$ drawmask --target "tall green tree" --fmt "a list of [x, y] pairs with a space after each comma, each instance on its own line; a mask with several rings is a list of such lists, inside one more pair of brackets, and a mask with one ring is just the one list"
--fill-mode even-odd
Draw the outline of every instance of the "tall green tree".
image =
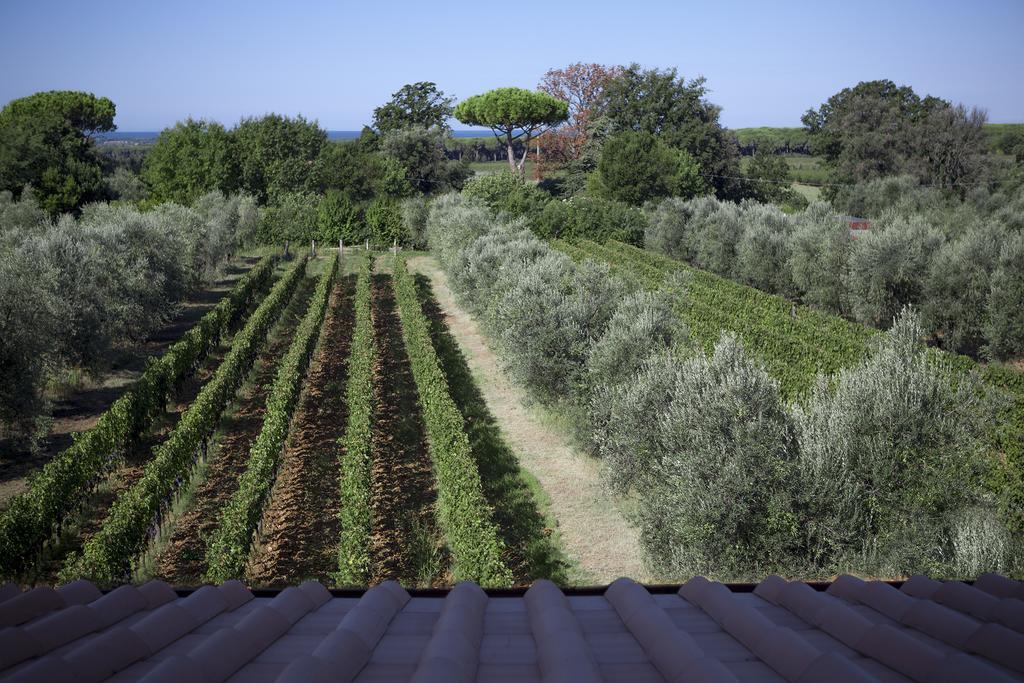
[[157, 201], [173, 201], [184, 204], [189, 204], [214, 189], [227, 194], [238, 190], [240, 169], [233, 137], [221, 124], [189, 118], [161, 132], [155, 144], [145, 159], [142, 176], [150, 188], [152, 198]]
[[699, 165], [702, 172], [720, 197], [734, 199], [743, 195], [743, 184], [740, 178], [738, 145], [733, 137], [719, 123], [720, 108], [707, 100], [707, 89], [703, 78], [688, 80], [678, 75], [676, 69], [643, 69], [635, 63], [623, 70], [606, 84], [604, 90], [604, 114], [610, 134], [627, 130], [649, 133], [659, 138], [666, 146], [686, 151]]
[[464, 182], [472, 173], [467, 163], [448, 159], [445, 152], [445, 132], [438, 128], [409, 127], [391, 131], [381, 136], [380, 143], [381, 153], [396, 160], [407, 170], [407, 179], [410, 186], [417, 192], [428, 194], [461, 189]]
[[447, 120], [452, 115], [454, 98], [447, 96], [432, 82], [420, 82], [406, 85], [393, 94], [390, 101], [374, 110], [373, 117], [373, 128], [381, 134], [414, 127], [448, 129]]
[[114, 130], [115, 105], [110, 99], [76, 91], [49, 91], [10, 101], [0, 112], [0, 189], [19, 194], [26, 185], [32, 185], [41, 206], [51, 214], [73, 210], [87, 202], [101, 198], [104, 190], [101, 165], [92, 139], [95, 134]]
[[292, 118], [276, 114], [269, 114], [259, 118], [244, 118], [232, 132], [238, 149], [241, 177], [241, 187], [264, 203], [287, 193], [308, 191], [312, 186], [311, 172], [327, 140], [327, 133], [314, 121], [309, 121], [300, 116]]
[[669, 196], [679, 196], [690, 198], [707, 191], [707, 187], [700, 175], [700, 167], [685, 150], [669, 148], [650, 132], [625, 130], [614, 135], [603, 145], [597, 172], [591, 179], [590, 188], [593, 194], [638, 206], [649, 200]]
[[970, 110], [931, 96], [921, 98], [910, 86], [898, 86], [891, 80], [860, 82], [852, 88], [845, 88], [831, 97], [817, 109], [809, 109], [801, 119], [811, 138], [812, 152], [825, 157], [834, 180], [843, 183], [867, 181], [893, 175], [910, 174], [921, 182], [953, 188], [973, 180], [982, 169], [981, 158], [986, 149], [983, 127], [986, 115], [978, 110]]
[[[482, 94], [475, 95], [460, 103], [454, 110], [455, 118], [468, 125], [485, 126], [491, 128], [496, 138], [505, 142], [510, 170], [525, 179], [525, 164], [531, 138], [566, 120], [568, 116], [568, 104], [546, 93], [531, 91], [519, 88], [498, 88]], [[517, 161], [513, 144], [522, 140], [523, 150], [521, 157]]]

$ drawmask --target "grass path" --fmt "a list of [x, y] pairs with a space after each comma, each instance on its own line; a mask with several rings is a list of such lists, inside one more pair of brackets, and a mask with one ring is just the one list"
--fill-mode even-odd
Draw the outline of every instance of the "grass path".
[[599, 464], [592, 458], [574, 448], [566, 434], [546, 424], [524, 406], [525, 392], [508, 379], [488, 345], [477, 323], [456, 303], [445, 276], [432, 257], [418, 256], [409, 259], [410, 268], [429, 278], [436, 299], [445, 316], [449, 329], [461, 348], [482, 392], [488, 407], [512, 446], [522, 466], [536, 478], [550, 499], [550, 512], [557, 521], [563, 549], [589, 582], [605, 584], [623, 575], [642, 581], [651, 579], [642, 562], [637, 530], [626, 522], [618, 504], [607, 492], [599, 477]]

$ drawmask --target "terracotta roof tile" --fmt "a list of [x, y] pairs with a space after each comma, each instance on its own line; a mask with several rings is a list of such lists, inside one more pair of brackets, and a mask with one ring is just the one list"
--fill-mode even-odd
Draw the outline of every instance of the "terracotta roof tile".
[[564, 594], [551, 581], [539, 580], [524, 595], [530, 624], [537, 647], [538, 665], [543, 681], [564, 681], [568, 683], [598, 681], [602, 680], [594, 655], [584, 639], [582, 630], [571, 610]]
[[1013, 580], [997, 574], [989, 573], [981, 575], [973, 585], [979, 589], [1000, 598], [1014, 598], [1024, 599], [1024, 582]]
[[102, 596], [84, 581], [55, 590], [11, 591], [0, 607], [9, 625], [0, 631], [0, 679], [19, 681], [274, 681], [519, 681], [865, 681], [983, 681], [1024, 680], [1024, 604], [1018, 596], [1019, 583], [988, 575], [974, 585], [913, 577], [900, 587], [843, 576], [826, 590], [772, 576], [745, 592], [701, 578], [691, 579], [674, 594], [654, 592], [628, 579], [619, 579], [600, 594], [566, 594], [551, 582], [539, 581], [524, 595], [488, 594], [473, 584], [459, 584], [442, 597], [429, 594], [413, 597], [394, 582], [374, 587], [359, 597], [335, 597], [315, 581], [258, 598], [238, 582], [205, 587], [180, 597], [163, 582], [119, 588]]
[[101, 597], [102, 593], [92, 582], [82, 579], [61, 586], [56, 589], [66, 605], [80, 605], [92, 602]]
[[51, 587], [42, 586], [29, 590], [0, 603], [0, 628], [24, 624], [40, 616], [65, 607], [66, 603], [60, 594]]
[[22, 593], [20, 585], [13, 583], [7, 583], [0, 586], [0, 603], [4, 602]]

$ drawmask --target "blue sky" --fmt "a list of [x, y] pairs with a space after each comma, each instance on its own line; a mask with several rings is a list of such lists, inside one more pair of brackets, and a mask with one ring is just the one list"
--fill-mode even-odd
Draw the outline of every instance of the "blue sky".
[[[405, 83], [429, 79], [460, 98], [501, 85], [534, 88], [546, 70], [578, 61], [678, 68], [685, 77], [705, 76], [727, 127], [799, 125], [800, 114], [845, 86], [884, 77], [926, 93], [988, 109], [991, 122], [1024, 122], [1024, 0], [802, 0], [798, 2], [678, 1], [480, 3], [260, 1], [223, 0], [164, 2], [147, 1], [3, 0], [0, 19], [0, 102], [48, 89], [81, 89], [110, 97], [116, 103], [120, 130], [157, 130], [189, 115], [233, 124], [242, 116], [273, 111], [316, 118], [326, 129], [356, 129], [369, 122], [374, 108]], [[531, 19], [507, 19], [509, 10]]]

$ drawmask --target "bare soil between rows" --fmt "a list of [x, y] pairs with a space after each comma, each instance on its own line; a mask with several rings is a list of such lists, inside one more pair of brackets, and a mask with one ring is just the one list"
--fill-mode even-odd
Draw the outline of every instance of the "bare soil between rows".
[[184, 586], [199, 585], [207, 568], [206, 559], [207, 543], [218, 524], [220, 512], [238, 488], [238, 480], [247, 467], [250, 450], [262, 428], [267, 398], [277, 372], [279, 362], [287, 351], [295, 329], [303, 316], [312, 293], [312, 279], [306, 278], [299, 285], [272, 334], [270, 342], [259, 355], [241, 395], [221, 422], [215, 448], [211, 454], [204, 480], [195, 488], [191, 505], [174, 523], [174, 529], [156, 563], [155, 576], [175, 585]]
[[374, 373], [375, 402], [371, 448], [371, 527], [370, 550], [372, 583], [395, 579], [406, 585], [429, 585], [443, 579], [437, 575], [443, 563], [438, 559], [441, 552], [435, 520], [436, 490], [417, 391], [404, 343], [390, 275], [376, 274], [372, 284], [372, 318], [378, 353]]
[[355, 276], [338, 279], [333, 289], [317, 349], [304, 385], [304, 390], [291, 424], [289, 437], [274, 486], [262, 518], [261, 532], [247, 571], [250, 586], [277, 587], [297, 584], [306, 579], [315, 579], [329, 586], [338, 567], [337, 551], [340, 529], [339, 440], [343, 437], [347, 420], [346, 390], [349, 356], [354, 320], [353, 296]]

